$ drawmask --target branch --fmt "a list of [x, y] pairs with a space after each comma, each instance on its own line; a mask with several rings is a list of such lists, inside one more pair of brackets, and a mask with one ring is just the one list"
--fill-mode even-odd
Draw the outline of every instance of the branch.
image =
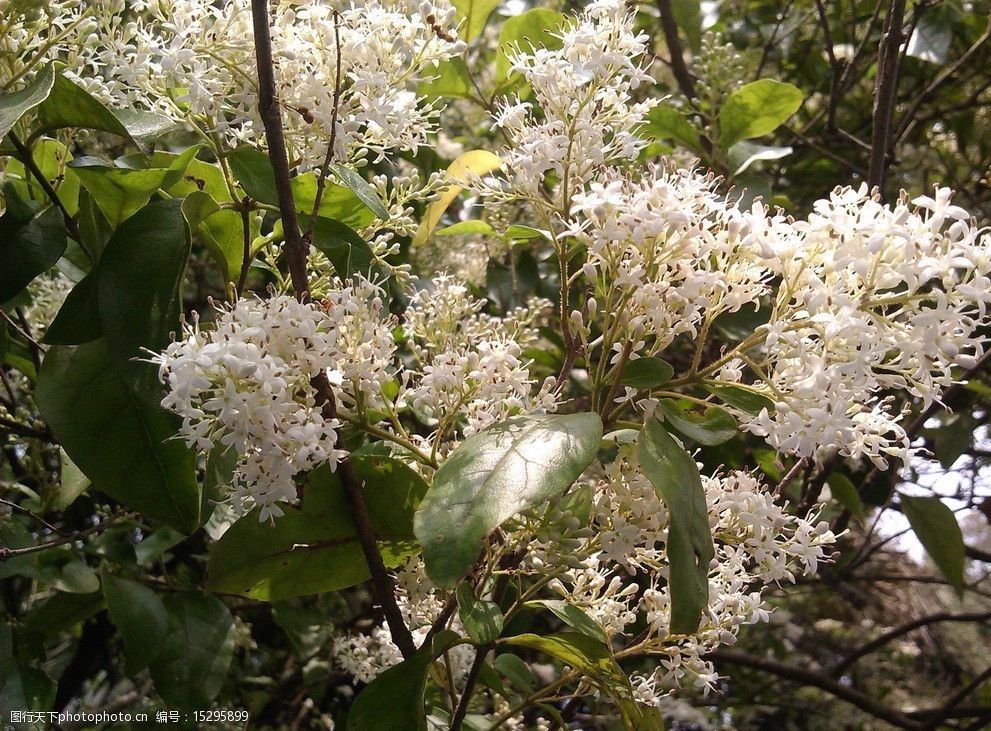
[[659, 12], [659, 17], [667, 48], [671, 58], [670, 63], [673, 74], [681, 92], [687, 99], [691, 100], [697, 97], [694, 81], [684, 59], [684, 53], [678, 33], [678, 28], [670, 0], [657, 0], [656, 4]]
[[951, 716], [952, 712], [963, 700], [991, 677], [991, 665], [969, 683], [960, 689], [949, 698], [943, 706], [929, 717], [923, 727], [927, 731], [938, 728], [943, 721]]
[[306, 265], [308, 247], [302, 239], [290, 183], [290, 173], [283, 126], [276, 93], [272, 47], [269, 23], [268, 0], [251, 0], [256, 60], [259, 88], [259, 113], [263, 123], [268, 149], [268, 154], [273, 170], [286, 246], [286, 255], [293, 287], [298, 299], [306, 302], [309, 298], [309, 292]]
[[[259, 83], [259, 111], [264, 124], [269, 157], [272, 163], [285, 237], [286, 254], [294, 291], [302, 302], [310, 299], [306, 266], [309, 245], [302, 239], [290, 184], [289, 168], [281, 116], [276, 98], [273, 60], [267, 0], [251, 0], [255, 40], [256, 60]], [[372, 580], [376, 596], [386, 617], [393, 640], [405, 659], [410, 657], [416, 649], [410, 632], [403, 619], [395, 597], [394, 587], [379, 550], [361, 489], [348, 456], [343, 456], [337, 467]], [[336, 402], [327, 375], [322, 373], [311, 381], [325, 419], [336, 419]]]
[[991, 620], [991, 612], [975, 612], [954, 614], [949, 612], [940, 612], [912, 620], [894, 628], [874, 639], [860, 646], [830, 669], [830, 675], [838, 677], [859, 659], [897, 638], [914, 630], [927, 625], [943, 622], [981, 622]]
[[106, 520], [88, 529], [64, 536], [60, 538], [40, 544], [19, 548], [0, 547], [0, 564], [11, 557], [38, 552], [77, 541], [106, 530], [120, 519], [131, 515], [130, 511], [122, 510], [111, 516]]
[[51, 436], [45, 432], [19, 423], [6, 417], [0, 416], [0, 435], [5, 431], [12, 434], [26, 438], [32, 438], [50, 442]]
[[829, 676], [800, 667], [789, 665], [771, 658], [755, 656], [738, 650], [719, 648], [708, 654], [706, 658], [758, 670], [808, 686], [816, 687], [857, 707], [875, 717], [883, 720], [899, 728], [917, 730], [923, 729], [923, 725], [897, 709], [893, 709], [879, 703], [871, 697], [843, 684]]
[[899, 51], [902, 40], [902, 30], [906, 0], [889, 0], [878, 54], [877, 71], [874, 93], [872, 137], [868, 171], [868, 186], [881, 189], [883, 186], [893, 138], [892, 117], [897, 87]]

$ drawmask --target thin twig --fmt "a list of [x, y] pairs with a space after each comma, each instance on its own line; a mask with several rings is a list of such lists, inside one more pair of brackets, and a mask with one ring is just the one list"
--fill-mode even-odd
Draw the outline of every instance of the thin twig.
[[8, 500], [0, 498], [0, 503], [7, 506], [16, 511], [26, 515], [36, 522], [55, 533], [61, 536], [68, 536], [63, 531], [48, 522], [42, 517], [30, 509]]
[[88, 529], [64, 536], [57, 539], [36, 545], [19, 548], [0, 547], [0, 563], [14, 556], [24, 555], [42, 551], [77, 541], [106, 530], [120, 519], [131, 515], [130, 511], [122, 510], [111, 516], [106, 520]]
[[46, 195], [61, 213], [64, 220], [64, 224], [71, 237], [79, 243], [82, 239], [78, 227], [74, 219], [70, 215], [50, 182], [34, 161], [31, 151], [19, 138], [14, 132], [10, 131], [7, 135], [17, 152], [22, 163], [35, 179]]

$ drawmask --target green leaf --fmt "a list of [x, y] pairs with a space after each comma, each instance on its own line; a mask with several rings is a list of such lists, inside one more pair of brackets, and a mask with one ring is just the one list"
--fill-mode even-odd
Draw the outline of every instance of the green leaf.
[[471, 640], [479, 646], [493, 642], [502, 633], [504, 622], [503, 615], [498, 605], [493, 602], [480, 599], [475, 596], [471, 585], [467, 582], [462, 582], [458, 587], [456, 593], [458, 608], [458, 612], [465, 630]]
[[519, 689], [525, 691], [531, 690], [533, 686], [533, 675], [528, 665], [520, 658], [516, 655], [508, 653], [503, 653], [495, 657], [493, 661], [493, 667]]
[[691, 150], [700, 151], [700, 145], [697, 131], [688, 119], [677, 109], [666, 104], [661, 104], [648, 111], [647, 120], [642, 127], [642, 132], [658, 140], [672, 140], [680, 143]]
[[737, 433], [737, 425], [735, 419], [725, 410], [715, 406], [708, 407], [703, 414], [699, 415], [684, 408], [676, 401], [671, 399], [664, 399], [659, 402], [659, 407], [663, 413], [665, 422], [685, 436], [700, 444], [707, 446], [714, 446], [732, 439]]
[[235, 635], [233, 620], [228, 609], [218, 598], [191, 592], [166, 595], [162, 600], [168, 613], [168, 628], [161, 649], [151, 665], [151, 674], [157, 692], [171, 707], [186, 711], [206, 709], [222, 688], [233, 654]]
[[424, 698], [428, 673], [435, 659], [459, 642], [456, 633], [446, 630], [435, 635], [430, 647], [422, 647], [409, 658], [381, 673], [359, 694], [350, 709], [347, 721], [347, 731], [427, 731], [428, 727], [424, 707]]
[[129, 135], [139, 146], [146, 147], [163, 135], [179, 128], [178, 123], [171, 119], [154, 113], [134, 109], [112, 110], [112, 112], [128, 131]]
[[459, 28], [459, 35], [466, 41], [470, 41], [476, 37], [482, 32], [489, 17], [494, 9], [499, 6], [501, 0], [452, 0], [457, 12], [457, 16], [461, 24]]
[[583, 413], [567, 415], [540, 415], [512, 417], [468, 438], [451, 453], [436, 472], [433, 483], [416, 514], [415, 532], [422, 546], [428, 575], [440, 586], [451, 587], [468, 571], [488, 534], [511, 517], [560, 493], [573, 484], [595, 457], [602, 432], [602, 423], [597, 414]]
[[961, 530], [952, 510], [937, 496], [919, 497], [900, 494], [900, 506], [920, 542], [951, 586], [962, 596], [965, 558], [965, 547]]
[[610, 641], [600, 625], [581, 609], [563, 600], [534, 600], [526, 602], [525, 606], [546, 608], [561, 620], [574, 629], [599, 642], [606, 644]]
[[701, 614], [708, 606], [708, 578], [709, 564], [715, 554], [709, 526], [705, 494], [695, 459], [684, 450], [656, 420], [649, 420], [641, 430], [637, 448], [637, 457], [645, 474], [667, 506], [669, 514], [667, 549], [670, 564], [669, 587], [671, 598], [671, 632], [677, 634], [691, 634], [698, 629]]
[[342, 280], [347, 280], [356, 274], [368, 276], [370, 272], [383, 274], [370, 245], [353, 229], [337, 220], [317, 217], [312, 228], [312, 245], [327, 257]]
[[651, 356], [647, 356], [628, 361], [620, 377], [620, 384], [638, 389], [648, 389], [658, 387], [669, 381], [674, 374], [674, 370], [672, 366], [660, 358]]
[[472, 98], [472, 86], [468, 68], [463, 58], [456, 57], [441, 62], [431, 73], [433, 78], [420, 84], [418, 91], [421, 96], [435, 97]]
[[782, 124], [800, 108], [803, 98], [802, 91], [793, 85], [769, 79], [762, 79], [744, 85], [730, 94], [724, 102], [719, 112], [718, 118], [720, 131], [719, 144], [726, 151], [741, 140], [762, 136], [773, 131]]
[[91, 158], [79, 158], [70, 162], [69, 169], [90, 193], [111, 226], [116, 229], [120, 224], [143, 208], [149, 201], [152, 195], [160, 189], [169, 173], [169, 169], [131, 169], [107, 166]]
[[6, 136], [23, 115], [43, 102], [50, 94], [55, 81], [55, 74], [53, 64], [48, 64], [37, 74], [33, 80], [18, 91], [0, 94], [0, 141]]
[[756, 415], [763, 409], [773, 412], [775, 408], [775, 404], [770, 398], [751, 389], [740, 386], [720, 386], [705, 384], [705, 388], [711, 393], [719, 398], [725, 403], [746, 413]]
[[0, 218], [0, 302], [5, 302], [19, 293], [37, 276], [50, 268], [59, 260], [68, 245], [61, 213], [51, 205], [27, 221], [18, 220], [10, 211]]
[[117, 628], [123, 640], [128, 674], [135, 674], [148, 667], [160, 653], [168, 637], [169, 616], [163, 601], [153, 590], [136, 581], [105, 574], [102, 583], [104, 600], [111, 620]]
[[159, 351], [170, 342], [170, 333], [178, 332], [181, 303], [181, 285], [190, 248], [181, 200], [174, 199], [151, 203], [142, 209], [141, 214], [128, 220], [117, 229], [107, 244], [99, 263], [96, 288], [98, 313], [108, 351], [115, 360], [118, 372], [132, 388], [136, 396], [151, 405], [158, 405], [161, 393], [155, 365], [142, 360], [145, 350]]
[[494, 84], [497, 90], [502, 90], [510, 80], [510, 67], [509, 54], [516, 52], [517, 48], [525, 52], [539, 48], [556, 49], [561, 47], [562, 40], [552, 33], [561, 29], [565, 22], [565, 17], [562, 13], [545, 8], [533, 8], [506, 20], [500, 29], [497, 51]]
[[47, 344], [76, 345], [92, 341], [101, 337], [102, 333], [97, 306], [97, 272], [93, 271], [73, 287], [62, 304], [55, 318], [45, 331], [43, 342]]
[[[199, 223], [197, 230], [204, 244], [217, 264], [224, 282], [235, 282], [239, 277], [244, 254], [244, 241], [243, 222], [239, 213], [230, 209], [221, 209], [207, 216]], [[249, 229], [252, 240], [258, 233], [258, 227], [249, 218]]]
[[50, 95], [37, 108], [37, 120], [32, 130], [32, 135], [37, 136], [64, 128], [80, 128], [103, 131], [130, 139], [130, 133], [124, 125], [103, 103], [60, 73], [56, 73]]
[[328, 167], [345, 187], [351, 190], [375, 215], [379, 219], [386, 221], [389, 217], [389, 213], [376, 190], [354, 169], [331, 162]]
[[61, 473], [59, 483], [54, 487], [49, 499], [51, 508], [57, 511], [63, 511], [70, 505], [91, 485], [90, 481], [65, 453], [64, 449], [60, 449]]
[[[279, 205], [275, 179], [268, 156], [264, 152], [245, 145], [228, 154], [228, 161], [239, 184], [249, 196], [263, 203], [275, 206]], [[375, 213], [351, 189], [326, 181], [317, 216], [337, 220], [352, 227], [362, 227], [373, 221]], [[297, 212], [310, 216], [315, 201], [318, 187], [318, 178], [315, 172], [308, 172], [293, 178], [290, 183]]]
[[857, 490], [848, 477], [838, 472], [832, 472], [826, 480], [833, 498], [835, 499], [854, 516], [861, 518], [865, 515], [865, 509]]
[[[273, 600], [354, 586], [368, 579], [370, 575], [338, 475], [324, 467], [312, 471], [307, 481], [302, 508], [290, 508], [271, 525], [259, 522], [258, 509], [241, 518], [223, 535], [211, 552], [208, 571], [208, 588], [213, 591], [235, 593], [258, 599]], [[400, 461], [389, 457], [354, 455], [352, 461], [357, 477], [365, 484], [365, 494], [371, 522], [386, 566], [395, 566], [418, 551], [413, 534], [413, 512], [428, 487], [422, 478]]]
[[194, 454], [174, 438], [179, 422], [159, 407], [139, 401], [117, 369], [103, 339], [75, 347], [53, 345], [45, 356], [38, 382], [36, 396], [39, 409], [67, 454], [100, 491], [153, 519], [159, 520], [185, 532], [195, 530], [199, 520], [199, 489], [196, 482]]

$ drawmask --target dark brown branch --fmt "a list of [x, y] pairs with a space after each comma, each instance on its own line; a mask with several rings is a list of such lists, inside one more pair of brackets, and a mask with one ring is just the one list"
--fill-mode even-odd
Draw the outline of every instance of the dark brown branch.
[[991, 665], [969, 683], [961, 688], [951, 696], [941, 708], [929, 717], [923, 727], [927, 731], [937, 729], [943, 721], [950, 717], [954, 709], [968, 696], [975, 691], [978, 687], [991, 678]]
[[839, 682], [829, 676], [800, 667], [786, 664], [771, 658], [755, 656], [738, 650], [719, 648], [708, 654], [708, 659], [756, 669], [803, 685], [816, 687], [859, 708], [864, 711], [897, 727], [905, 729], [922, 729], [923, 725], [900, 711], [881, 704], [869, 696]]
[[268, 149], [268, 154], [273, 170], [285, 240], [286, 255], [292, 284], [298, 300], [305, 301], [309, 300], [308, 281], [306, 271], [308, 247], [302, 239], [290, 183], [290, 172], [283, 126], [276, 91], [268, 4], [267, 0], [251, 0], [256, 62], [259, 87], [259, 114], [263, 123]]
[[0, 435], [5, 431], [12, 434], [26, 438], [40, 439], [46, 441], [51, 441], [51, 437], [48, 433], [14, 421], [0, 415]]
[[57, 534], [63, 537], [67, 535], [61, 530], [48, 522], [42, 517], [30, 509], [8, 500], [0, 498], [0, 504], [5, 505], [13, 510], [26, 515], [39, 524]]
[[683, 48], [679, 37], [677, 23], [670, 0], [657, 0], [656, 5], [659, 13], [659, 17], [666, 44], [670, 57], [670, 64], [673, 74], [681, 92], [687, 99], [691, 100], [697, 97], [694, 81], [685, 61]]
[[893, 139], [892, 117], [897, 89], [899, 53], [899, 49], [903, 39], [902, 32], [906, 0], [889, 0], [879, 47], [874, 94], [871, 148], [868, 169], [868, 186], [879, 189], [883, 187]]
[[894, 628], [857, 648], [830, 669], [830, 675], [838, 677], [858, 660], [901, 636], [921, 627], [943, 622], [982, 622], [991, 620], [991, 612], [980, 612], [960, 613], [940, 612], [915, 619]]
[[[301, 235], [290, 183], [290, 174], [280, 110], [275, 91], [274, 71], [267, 0], [252, 0], [251, 5], [255, 38], [256, 60], [259, 83], [259, 111], [264, 124], [269, 157], [272, 164], [285, 236], [286, 255], [295, 292], [300, 301], [308, 301], [310, 297], [306, 267], [308, 244]], [[415, 653], [415, 646], [396, 601], [393, 583], [380, 554], [361, 488], [349, 458], [344, 456], [337, 467], [371, 576], [376, 597], [383, 609], [393, 640], [405, 659]], [[326, 374], [319, 374], [312, 382], [325, 419], [336, 419], [336, 402]]]
[[243, 237], [243, 244], [242, 261], [239, 275], [237, 283], [235, 296], [240, 296], [242, 293], [246, 284], [251, 262], [251, 243], [250, 212], [247, 199], [242, 202], [240, 211]]

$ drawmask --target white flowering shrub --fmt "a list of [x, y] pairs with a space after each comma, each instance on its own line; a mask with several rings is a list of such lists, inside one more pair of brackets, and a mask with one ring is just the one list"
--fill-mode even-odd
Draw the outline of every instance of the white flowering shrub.
[[[770, 595], [831, 563], [841, 530], [823, 485], [833, 472], [896, 471], [923, 454], [910, 414], [926, 413], [984, 359], [991, 317], [991, 236], [942, 186], [885, 200], [880, 190], [850, 177], [801, 212], [728, 184], [735, 146], [778, 128], [799, 108], [794, 86], [768, 80], [700, 90], [698, 119], [674, 127], [706, 161], [657, 154], [672, 109], [657, 88], [653, 42], [630, 5], [596, 0], [565, 14], [537, 7], [485, 25], [495, 6], [439, 0], [161, 0], [33, 3], [0, 0], [0, 137], [4, 138], [1, 301], [5, 306], [2, 352], [15, 354], [16, 385], [5, 375], [4, 424], [33, 417], [14, 407], [15, 389], [29, 392], [41, 418], [20, 433], [59, 445], [63, 489], [44, 504], [65, 509], [89, 486], [126, 511], [116, 517], [166, 527], [160, 554], [134, 553], [136, 563], [74, 569], [123, 637], [129, 672], [144, 672], [169, 706], [203, 711], [220, 691], [234, 648], [254, 641], [231, 620], [230, 602], [269, 606], [286, 628], [302, 621], [300, 597], [340, 597], [311, 656], [346, 688], [332, 714], [349, 729], [564, 727], [591, 707], [578, 728], [661, 729], [685, 697], [714, 697], [723, 681], [714, 661], [748, 626], [770, 621]], [[143, 583], [142, 568], [192, 540], [205, 546], [197, 571]], [[196, 672], [175, 670], [197, 652], [214, 659]]]

